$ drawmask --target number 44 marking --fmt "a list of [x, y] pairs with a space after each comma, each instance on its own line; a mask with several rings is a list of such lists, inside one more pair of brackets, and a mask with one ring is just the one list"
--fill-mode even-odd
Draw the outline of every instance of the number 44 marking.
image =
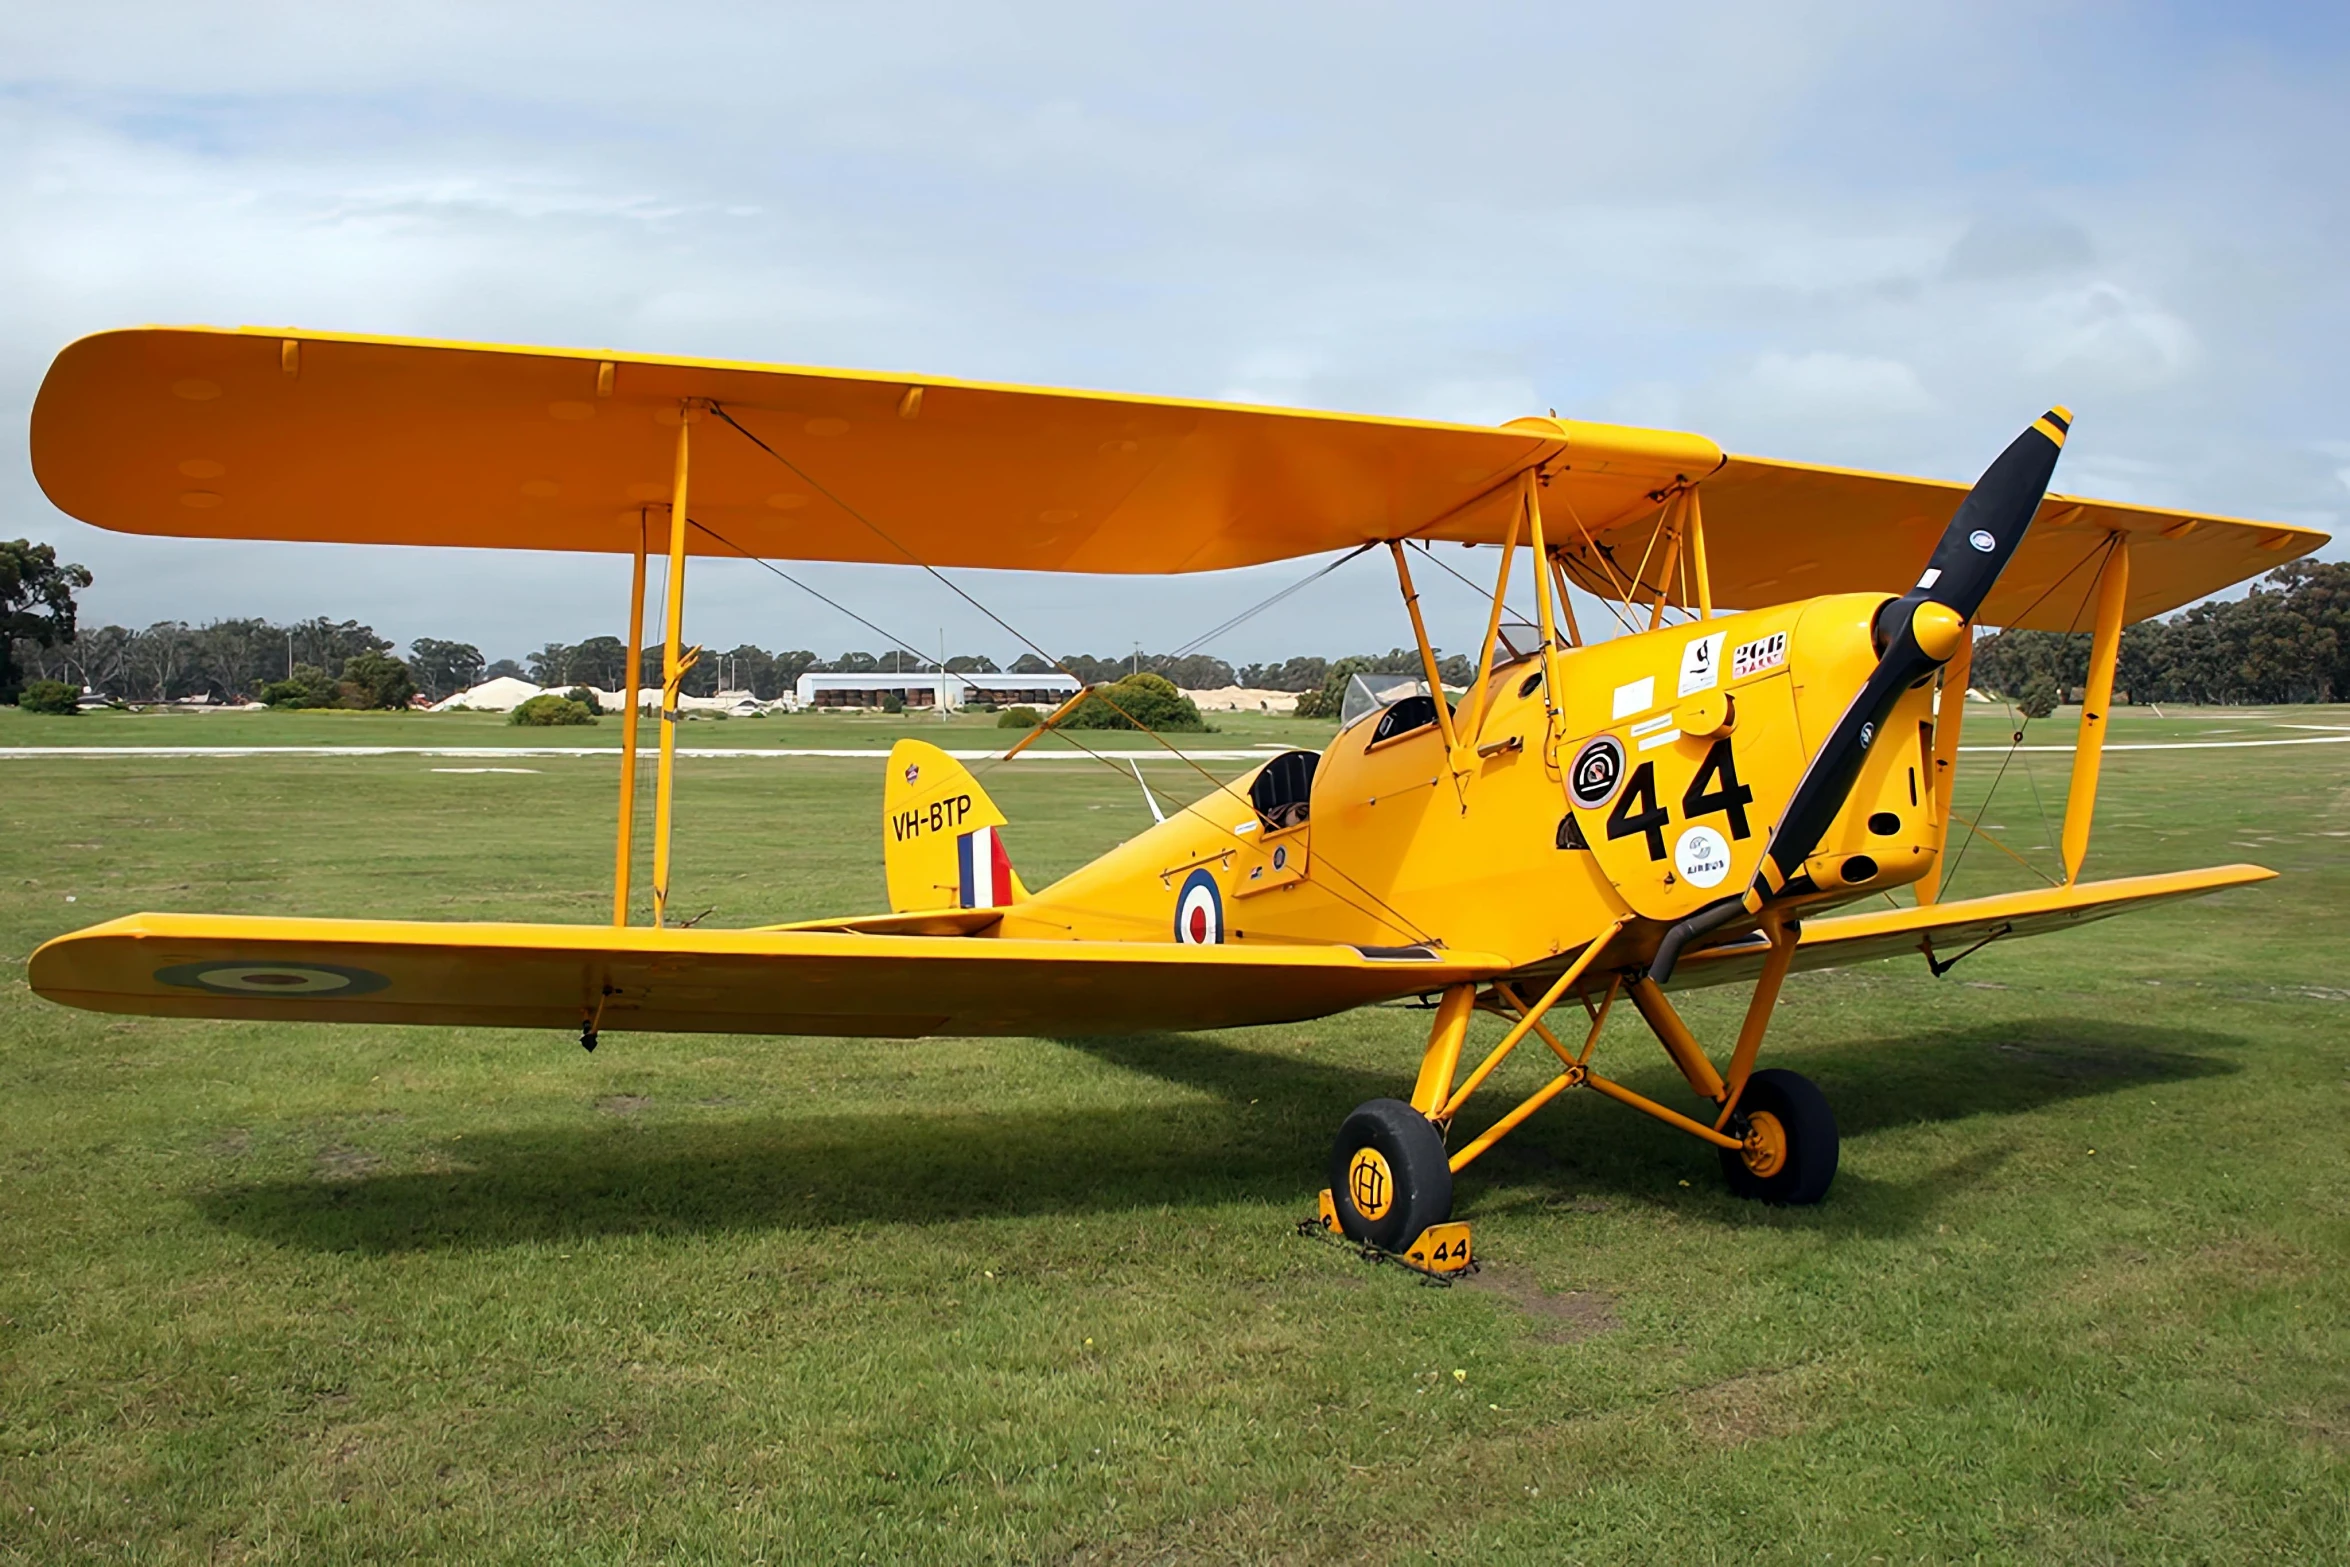
[[[1745, 807], [1753, 801], [1753, 790], [1737, 778], [1730, 739], [1724, 736], [1711, 747], [1680, 801], [1681, 816], [1687, 821], [1718, 812], [1726, 814], [1733, 839], [1744, 840], [1752, 835]], [[1654, 761], [1641, 763], [1628, 780], [1605, 826], [1609, 840], [1636, 835], [1644, 836], [1650, 860], [1661, 861], [1668, 856], [1663, 833], [1673, 818], [1657, 798]]]

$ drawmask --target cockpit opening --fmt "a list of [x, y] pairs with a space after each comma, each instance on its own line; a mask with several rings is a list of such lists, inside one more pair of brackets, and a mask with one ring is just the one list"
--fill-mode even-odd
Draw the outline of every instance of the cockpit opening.
[[1250, 800], [1267, 831], [1278, 831], [1305, 823], [1309, 819], [1311, 787], [1319, 759], [1318, 753], [1294, 749], [1274, 757], [1260, 770], [1250, 788]]
[[1385, 707], [1375, 727], [1370, 744], [1376, 745], [1393, 737], [1435, 724], [1437, 715], [1434, 700], [1424, 693], [1404, 697]]

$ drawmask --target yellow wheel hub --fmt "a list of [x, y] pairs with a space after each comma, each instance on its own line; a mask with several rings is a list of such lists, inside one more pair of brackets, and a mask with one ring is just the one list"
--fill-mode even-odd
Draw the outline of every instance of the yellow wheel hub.
[[1785, 1130], [1778, 1118], [1769, 1112], [1759, 1111], [1749, 1114], [1742, 1152], [1746, 1167], [1756, 1176], [1766, 1178], [1776, 1175], [1786, 1164], [1788, 1148]]
[[1356, 1210], [1364, 1220], [1376, 1222], [1387, 1214], [1395, 1199], [1395, 1183], [1390, 1166], [1378, 1149], [1367, 1146], [1357, 1150], [1349, 1161], [1347, 1176], [1348, 1194]]

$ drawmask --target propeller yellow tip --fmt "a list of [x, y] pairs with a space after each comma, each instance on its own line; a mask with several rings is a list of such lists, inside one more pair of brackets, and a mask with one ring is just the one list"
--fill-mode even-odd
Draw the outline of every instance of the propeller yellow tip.
[[2049, 412], [2068, 427], [2073, 420], [2074, 416], [2072, 410], [2064, 405], [2055, 405]]
[[2064, 443], [2072, 421], [2072, 412], [2063, 405], [2056, 405], [2034, 422], [2033, 427], [2061, 448]]

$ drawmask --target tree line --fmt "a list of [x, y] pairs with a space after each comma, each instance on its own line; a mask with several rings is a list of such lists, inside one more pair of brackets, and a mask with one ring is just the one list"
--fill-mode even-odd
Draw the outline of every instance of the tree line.
[[[2270, 572], [2241, 600], [2211, 602], [2125, 627], [2118, 652], [2114, 690], [2131, 701], [2221, 705], [2330, 702], [2350, 698], [2350, 564], [2301, 561]], [[1981, 637], [1975, 645], [1969, 684], [2018, 702], [2040, 717], [2086, 684], [2091, 635], [2012, 629]]]
[[[437, 663], [432, 650], [457, 646], [420, 638], [406, 661], [390, 658], [394, 643], [360, 622], [317, 617], [285, 626], [258, 618], [227, 619], [194, 626], [179, 621], [162, 621], [138, 631], [115, 625], [74, 629], [49, 641], [21, 636], [15, 641], [12, 661], [23, 678], [56, 680], [119, 700], [156, 702], [208, 696], [220, 702], [261, 697], [270, 686], [291, 682], [325, 688], [340, 686], [355, 659], [369, 659], [361, 671], [378, 687], [387, 675], [378, 662], [400, 664], [417, 687], [428, 689], [423, 673], [438, 668], [444, 683], [453, 677], [444, 654]], [[469, 649], [474, 673], [480, 670], [479, 654]]]
[[[25, 680], [50, 680], [125, 701], [270, 699], [297, 705], [398, 706], [413, 691], [438, 701], [495, 676], [513, 675], [544, 687], [622, 687], [628, 649], [617, 635], [546, 645], [523, 660], [487, 660], [474, 643], [419, 636], [396, 658], [393, 641], [360, 622], [320, 616], [284, 625], [260, 618], [84, 628], [76, 620], [74, 594], [92, 581], [86, 568], [58, 562], [51, 546], [0, 540], [0, 702], [11, 701]], [[2350, 564], [2301, 561], [2272, 571], [2239, 600], [2210, 602], [2125, 628], [2115, 687], [2132, 701], [2210, 704], [2327, 702], [2350, 698]], [[1302, 714], [1335, 716], [1354, 673], [1419, 675], [1419, 653], [1401, 648], [1331, 660], [1311, 656], [1241, 666], [1201, 653], [1020, 655], [1005, 671], [984, 655], [950, 656], [949, 672], [1031, 674], [1064, 669], [1089, 686], [1147, 673], [1188, 691], [1238, 686], [1300, 693]], [[808, 650], [769, 651], [748, 643], [702, 656], [683, 681], [686, 694], [712, 697], [723, 687], [770, 701], [790, 692], [803, 672], [934, 674], [937, 662], [899, 649], [880, 654], [851, 650], [826, 659]], [[2084, 685], [2090, 635], [2006, 629], [1976, 641], [1971, 684], [2046, 711]], [[1456, 653], [1439, 661], [1444, 683], [1462, 687], [1474, 677], [1473, 660]], [[660, 684], [661, 649], [645, 649], [638, 684]]]

